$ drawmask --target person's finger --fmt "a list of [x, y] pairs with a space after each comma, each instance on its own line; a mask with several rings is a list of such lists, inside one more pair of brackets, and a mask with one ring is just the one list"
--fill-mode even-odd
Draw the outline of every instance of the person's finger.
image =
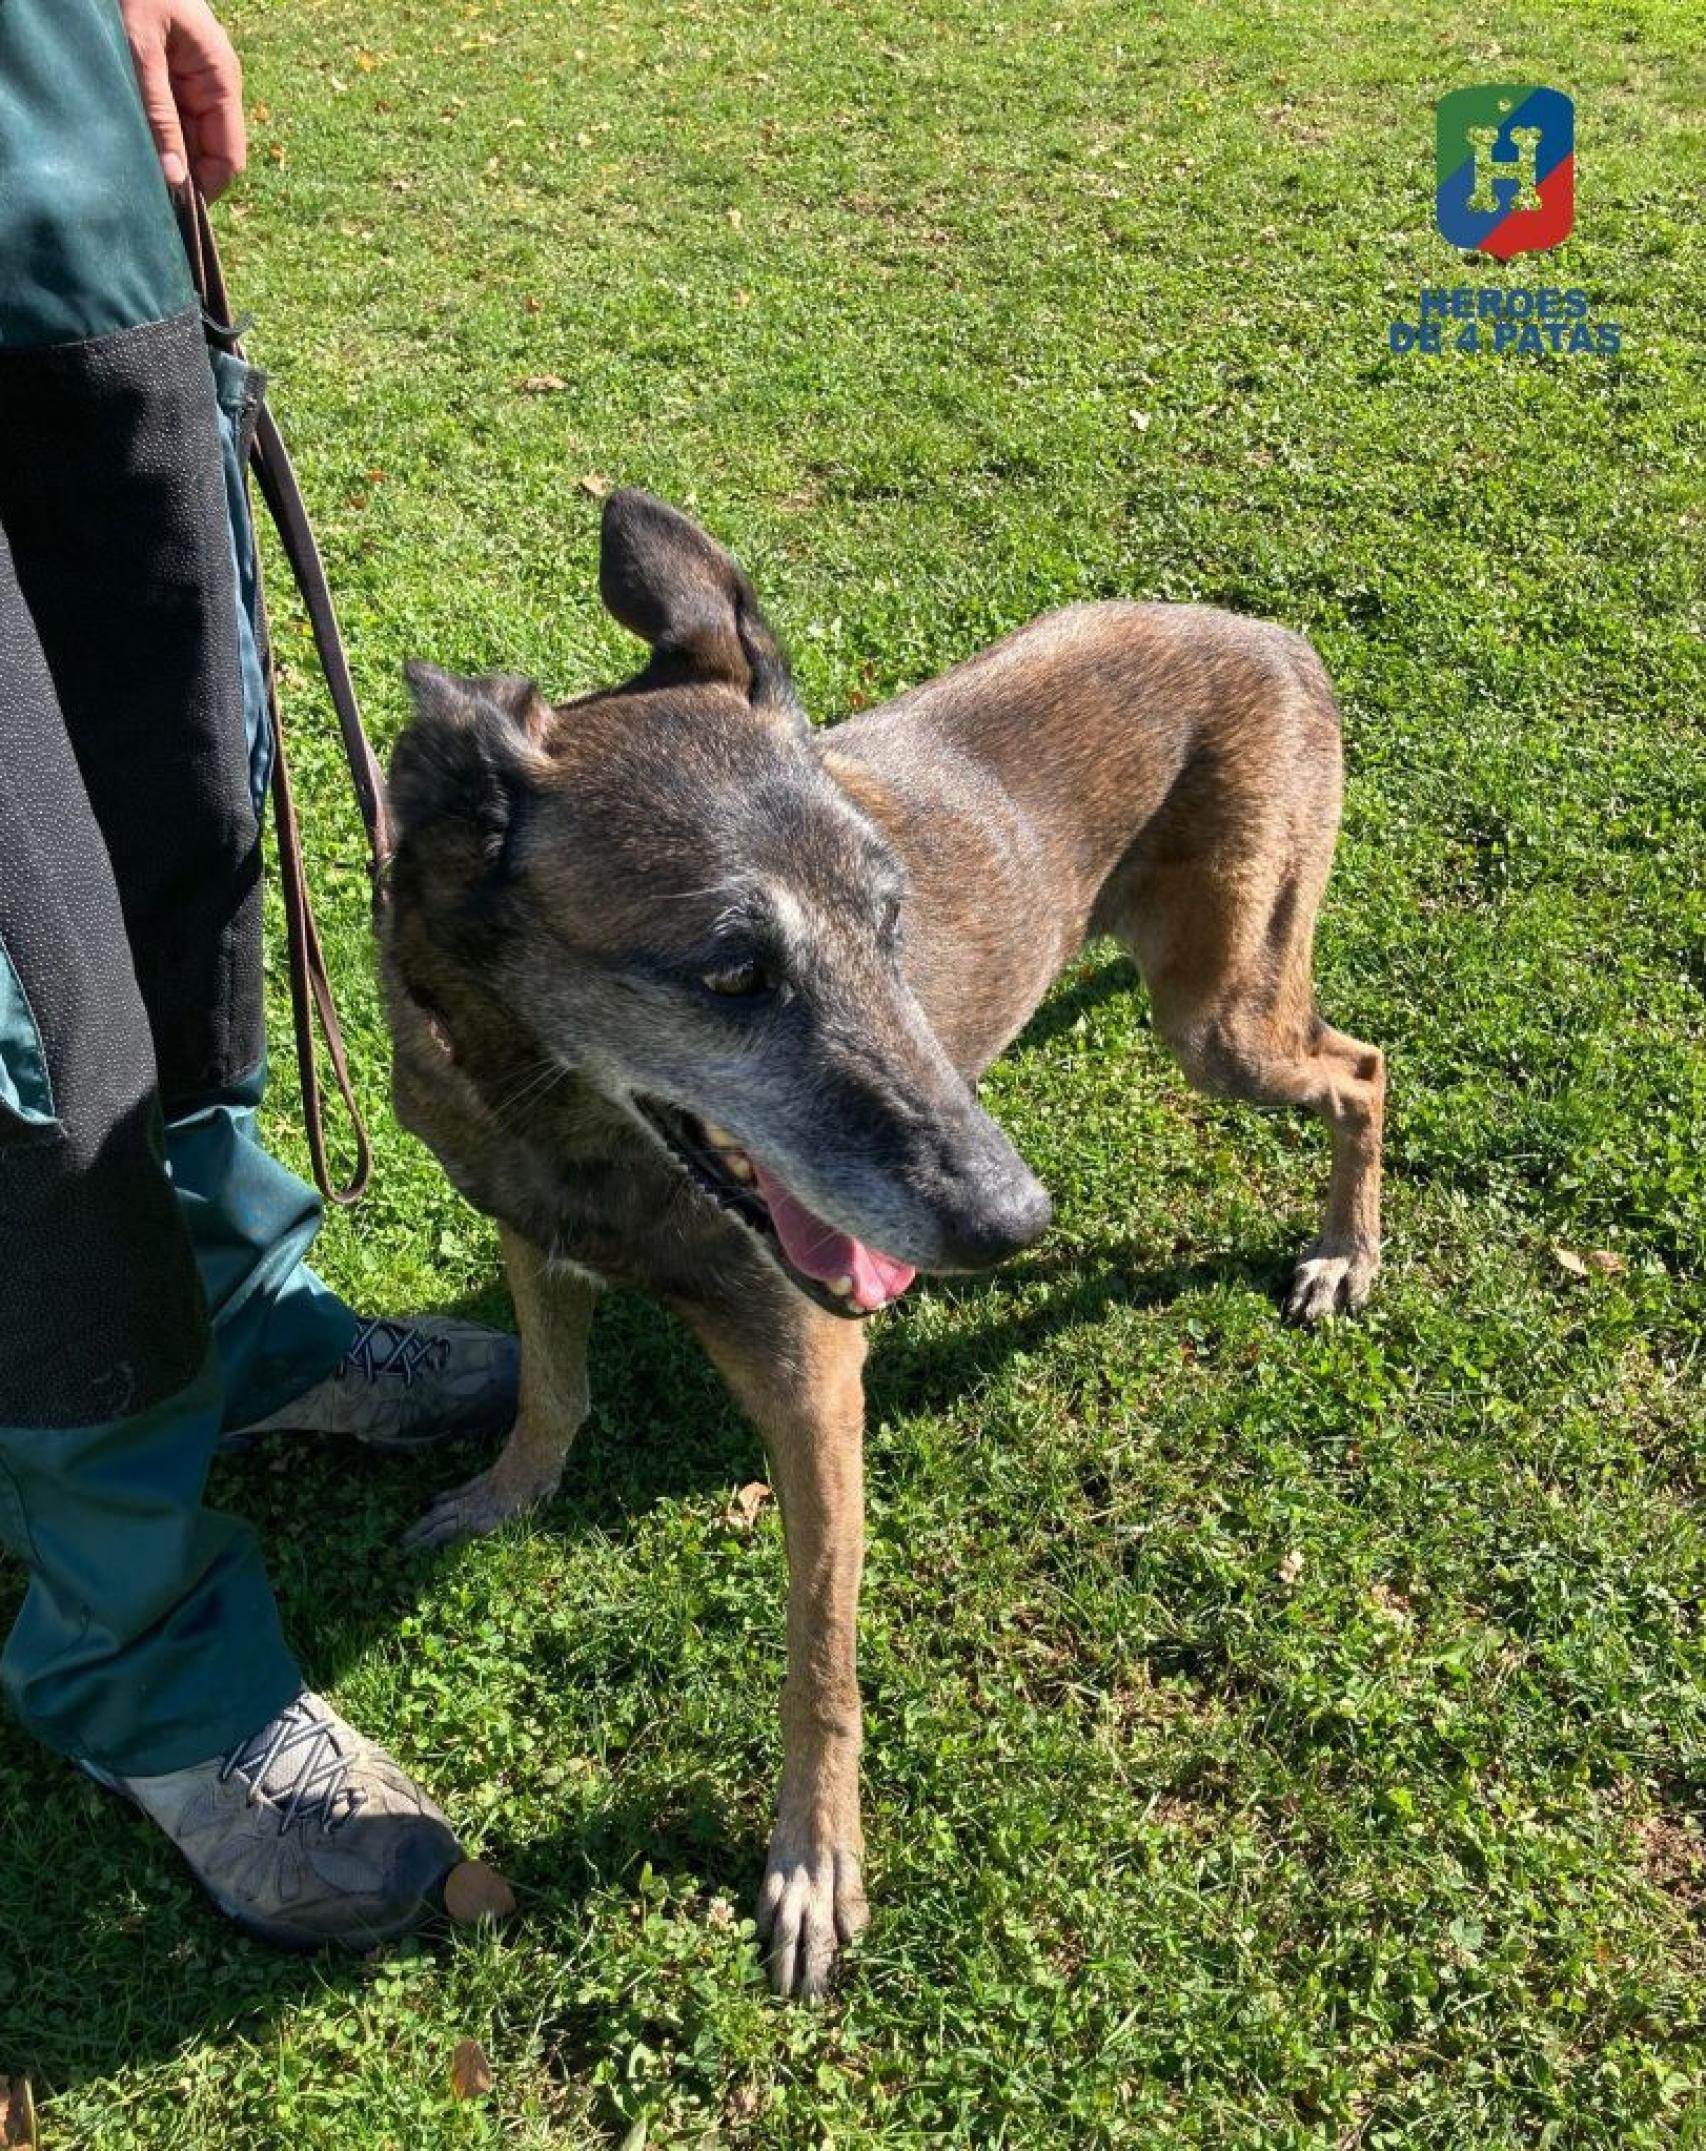
[[132, 56], [145, 115], [160, 158], [165, 178], [170, 185], [180, 185], [188, 176], [190, 167], [164, 42], [151, 40], [143, 44], [132, 43]]
[[170, 30], [166, 51], [172, 90], [186, 127], [190, 160], [199, 188], [211, 200], [246, 163], [246, 131], [243, 113], [241, 71], [236, 52], [217, 21], [205, 8], [187, 8]]

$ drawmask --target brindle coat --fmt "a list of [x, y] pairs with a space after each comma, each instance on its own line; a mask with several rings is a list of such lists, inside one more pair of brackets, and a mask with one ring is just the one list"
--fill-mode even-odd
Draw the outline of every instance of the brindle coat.
[[789, 1560], [783, 1773], [760, 1908], [773, 1982], [786, 1993], [819, 1992], [841, 1944], [864, 1924], [854, 1624], [862, 1554], [862, 1328], [824, 1288], [797, 1279], [745, 1196], [702, 1148], [708, 1122], [763, 1161], [818, 1215], [920, 1269], [975, 1268], [1029, 1242], [1047, 1225], [1048, 1201], [969, 1088], [1090, 936], [1114, 934], [1147, 979], [1156, 1027], [1197, 1085], [1259, 1104], [1308, 1107], [1329, 1122], [1333, 1163], [1323, 1232], [1300, 1259], [1286, 1305], [1304, 1321], [1362, 1302], [1378, 1264], [1383, 1056], [1324, 1024], [1313, 1006], [1311, 939], [1339, 823], [1342, 754], [1334, 698], [1318, 658], [1294, 633], [1199, 607], [1109, 602], [1050, 614], [897, 701], [819, 733], [808, 729], [748, 582], [720, 547], [662, 502], [624, 491], [606, 505], [600, 587], [613, 613], [654, 647], [636, 679], [553, 709], [524, 681], [410, 670], [418, 710], [392, 769], [399, 837], [381, 936], [399, 1111], [474, 1205], [498, 1219], [524, 1350], [519, 1419], [493, 1468], [440, 1500], [414, 1534], [428, 1544], [491, 1528], [553, 1492], [586, 1403], [585, 1340], [601, 1283], [645, 1289], [687, 1320], [764, 1436], [784, 1520]]

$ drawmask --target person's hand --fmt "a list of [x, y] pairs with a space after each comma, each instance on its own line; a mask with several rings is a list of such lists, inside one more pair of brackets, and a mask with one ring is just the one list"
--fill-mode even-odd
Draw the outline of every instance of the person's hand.
[[216, 197], [246, 162], [246, 134], [241, 97], [241, 70], [233, 45], [204, 0], [118, 0], [146, 114], [168, 183], [175, 186], [191, 175], [206, 198]]

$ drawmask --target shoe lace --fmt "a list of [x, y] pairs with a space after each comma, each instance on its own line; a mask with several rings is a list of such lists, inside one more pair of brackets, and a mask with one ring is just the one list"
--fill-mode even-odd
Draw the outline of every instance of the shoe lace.
[[452, 1347], [449, 1338], [431, 1335], [415, 1325], [375, 1317], [361, 1320], [338, 1371], [358, 1376], [373, 1385], [387, 1379], [400, 1381], [406, 1389], [419, 1377], [444, 1373]]
[[307, 1697], [300, 1697], [258, 1733], [226, 1754], [218, 1770], [221, 1783], [235, 1777], [244, 1785], [251, 1805], [264, 1796], [280, 1808], [279, 1835], [283, 1835], [295, 1824], [317, 1826], [330, 1835], [361, 1808], [366, 1795], [346, 1782], [356, 1758], [339, 1744], [333, 1722], [313, 1709]]

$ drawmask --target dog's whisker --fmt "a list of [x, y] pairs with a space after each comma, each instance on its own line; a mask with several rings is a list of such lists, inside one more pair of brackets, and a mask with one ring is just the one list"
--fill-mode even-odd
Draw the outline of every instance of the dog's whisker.
[[494, 1117], [501, 1125], [513, 1125], [514, 1117], [524, 1106], [540, 1104], [567, 1077], [574, 1072], [570, 1065], [553, 1059], [547, 1062], [505, 1098], [493, 1101], [491, 1109]]
[[536, 1071], [525, 1080], [518, 1083], [511, 1089], [491, 1100], [491, 1110], [500, 1117], [521, 1104], [548, 1079], [548, 1071]]
[[746, 894], [741, 885], [724, 880], [694, 889], [657, 893], [652, 900], [659, 902], [680, 902], [721, 896], [738, 903]]
[[574, 1071], [567, 1064], [558, 1064], [555, 1068], [544, 1075], [519, 1099], [514, 1102], [517, 1108], [522, 1104], [536, 1103], [556, 1090]]
[[[496, 1125], [507, 1132], [515, 1129], [520, 1106], [507, 1113], [494, 1114], [493, 1118]], [[528, 1105], [540, 1104], [551, 1094], [549, 1086], [534, 1098], [521, 1103]]]
[[554, 1056], [542, 1055], [524, 1066], [513, 1078], [510, 1087], [493, 1098], [493, 1104], [505, 1104], [511, 1096], [518, 1095], [533, 1083], [541, 1074], [561, 1065]]

